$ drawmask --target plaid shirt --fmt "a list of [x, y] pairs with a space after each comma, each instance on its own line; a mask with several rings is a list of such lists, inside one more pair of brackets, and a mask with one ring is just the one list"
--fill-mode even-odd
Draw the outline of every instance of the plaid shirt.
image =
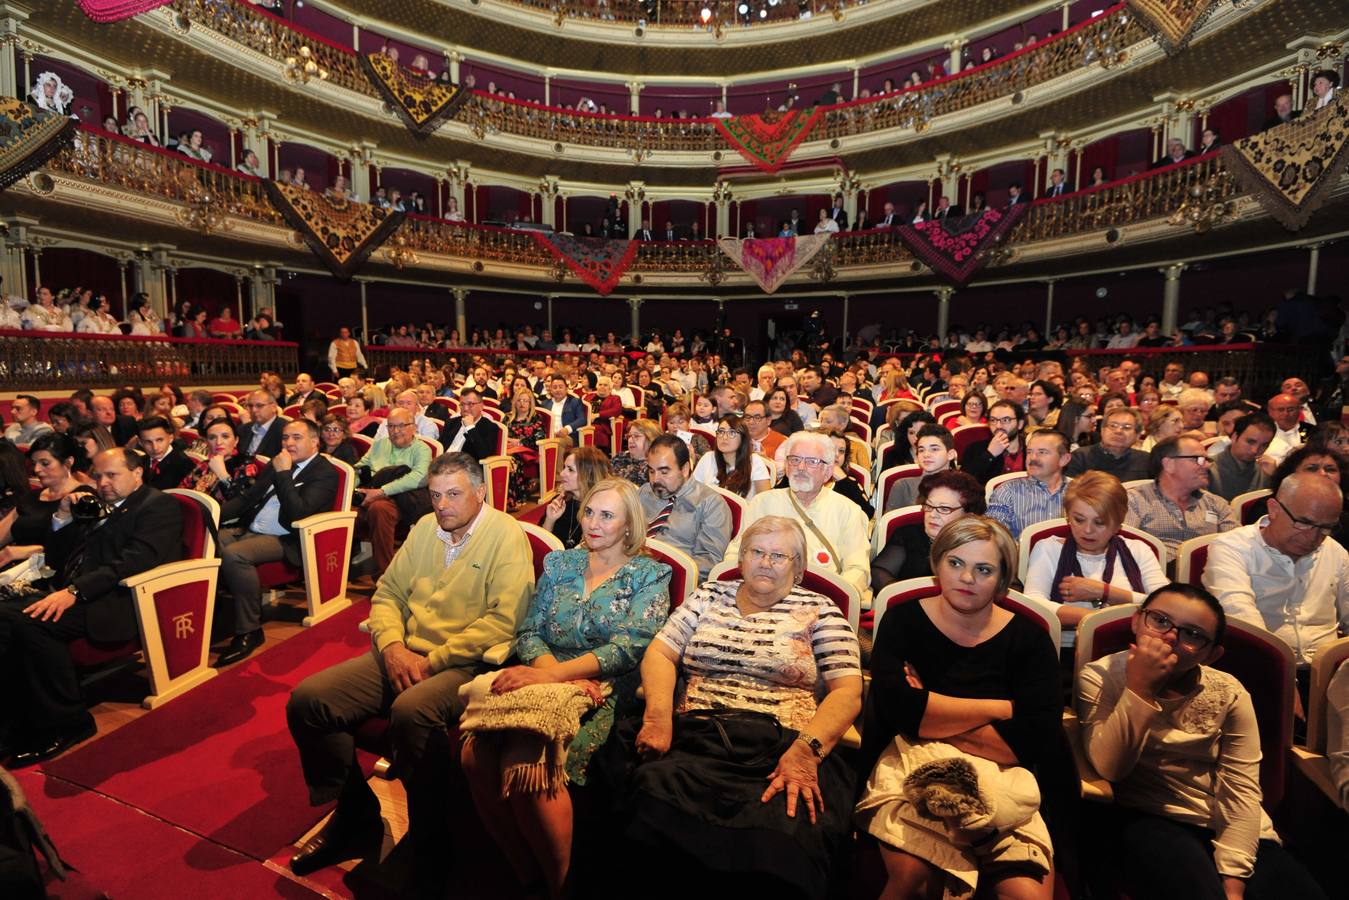
[[1128, 511], [1126, 522], [1130, 525], [1152, 534], [1166, 545], [1169, 560], [1174, 561], [1180, 543], [1191, 538], [1231, 530], [1239, 526], [1227, 501], [1208, 491], [1199, 491], [1185, 510], [1163, 496], [1154, 481], [1129, 489], [1128, 494]]
[[1010, 480], [995, 488], [988, 502], [987, 515], [1006, 526], [1014, 538], [1018, 538], [1024, 528], [1046, 520], [1063, 516], [1064, 495], [1070, 479], [1063, 478], [1057, 491], [1051, 493], [1044, 482], [1029, 476]]

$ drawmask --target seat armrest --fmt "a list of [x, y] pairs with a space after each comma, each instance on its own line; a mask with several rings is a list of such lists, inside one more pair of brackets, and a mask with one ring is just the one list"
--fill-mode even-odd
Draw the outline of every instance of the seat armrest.
[[293, 522], [291, 527], [298, 534], [308, 531], [312, 531], [349, 521], [354, 523], [358, 514], [354, 511], [329, 511], [315, 514]]
[[196, 573], [200, 573], [219, 568], [223, 562], [218, 558], [184, 560], [160, 565], [120, 580], [121, 586], [132, 589], [150, 584], [161, 579], [170, 579], [181, 581], [181, 576]]
[[1080, 722], [1072, 710], [1065, 709], [1062, 718], [1063, 728], [1071, 750], [1078, 773], [1080, 791], [1082, 798], [1105, 803], [1113, 802], [1113, 785], [1095, 771], [1085, 752]]

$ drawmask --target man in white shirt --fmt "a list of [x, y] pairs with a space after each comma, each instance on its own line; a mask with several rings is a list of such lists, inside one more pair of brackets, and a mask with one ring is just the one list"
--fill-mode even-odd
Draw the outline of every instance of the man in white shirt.
[[[823, 433], [799, 432], [788, 438], [786, 460], [788, 487], [759, 493], [751, 500], [742, 519], [741, 535], [757, 519], [770, 515], [787, 516], [801, 523], [806, 536], [809, 565], [834, 573], [856, 588], [865, 603], [871, 598], [868, 530], [866, 517], [859, 505], [832, 490], [828, 483], [831, 477], [835, 452], [832, 439]], [[740, 548], [738, 535], [727, 548], [725, 560], [738, 561]]]
[[1182, 392], [1186, 389], [1187, 385], [1184, 378], [1185, 372], [1184, 366], [1177, 362], [1168, 362], [1165, 367], [1163, 378], [1158, 384], [1158, 389], [1162, 399], [1178, 400]]
[[772, 365], [764, 364], [757, 370], [757, 385], [749, 391], [749, 400], [763, 400], [776, 384], [777, 373]]
[[550, 438], [564, 431], [574, 442], [577, 438], [577, 431], [588, 423], [588, 417], [584, 405], [580, 399], [568, 393], [565, 375], [555, 374], [548, 380], [548, 396], [538, 405], [551, 414]]
[[1279, 463], [1291, 452], [1305, 442], [1308, 430], [1306, 424], [1300, 422], [1301, 405], [1293, 394], [1281, 393], [1271, 398], [1267, 406], [1267, 412], [1276, 425], [1276, 434], [1265, 453]]
[[1117, 333], [1110, 338], [1106, 345], [1106, 349], [1133, 349], [1141, 336], [1132, 332], [1132, 323], [1126, 319], [1119, 322], [1117, 328]]
[[1310, 403], [1311, 391], [1305, 380], [1294, 376], [1286, 379], [1281, 383], [1280, 392], [1294, 397], [1300, 404], [1299, 420], [1309, 426], [1317, 426], [1317, 419]]
[[[1307, 670], [1319, 649], [1349, 630], [1349, 552], [1327, 535], [1337, 528], [1344, 500], [1338, 484], [1316, 473], [1295, 473], [1284, 479], [1275, 497], [1268, 500], [1268, 514], [1257, 523], [1230, 531], [1210, 544], [1202, 581], [1221, 602], [1227, 615], [1273, 632], [1292, 648], [1299, 670], [1299, 686], [1305, 693]], [[1296, 716], [1306, 718], [1300, 701]]]
[[[397, 395], [393, 407], [403, 409], [409, 412], [414, 418], [418, 435], [438, 440], [441, 433], [441, 423], [421, 413], [421, 407], [416, 390], [405, 390]], [[389, 438], [387, 418], [379, 427], [375, 435], [374, 440]]]

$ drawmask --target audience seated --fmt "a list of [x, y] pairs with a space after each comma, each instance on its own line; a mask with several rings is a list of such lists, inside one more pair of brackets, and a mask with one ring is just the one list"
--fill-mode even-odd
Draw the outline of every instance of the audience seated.
[[479, 462], [486, 457], [497, 454], [501, 436], [501, 426], [483, 413], [482, 395], [475, 389], [470, 388], [461, 392], [459, 406], [460, 414], [449, 419], [439, 434], [440, 442], [447, 452], [466, 452]]
[[966, 515], [983, 516], [986, 510], [984, 489], [973, 477], [963, 472], [947, 469], [920, 479], [916, 501], [922, 508], [922, 523], [896, 527], [883, 544], [880, 551], [871, 561], [871, 582], [873, 590], [877, 591], [893, 582], [933, 575], [929, 558], [932, 543], [945, 525]]
[[32, 395], [23, 394], [15, 397], [10, 406], [12, 421], [4, 430], [4, 437], [14, 443], [25, 446], [31, 445], [36, 438], [52, 431], [52, 426], [40, 420], [40, 401]]
[[[832, 572], [854, 586], [865, 600], [870, 597], [868, 530], [866, 516], [856, 504], [833, 492], [829, 485], [836, 451], [826, 434], [799, 432], [788, 438], [786, 462], [787, 487], [759, 493], [749, 503], [741, 523], [741, 533], [758, 519], [769, 515], [793, 518], [805, 527], [809, 554], [808, 564]], [[725, 550], [726, 560], [739, 559], [738, 535]]]
[[599, 450], [593, 447], [570, 448], [565, 454], [558, 478], [557, 492], [545, 508], [542, 526], [560, 540], [567, 550], [580, 545], [583, 539], [579, 501], [589, 493], [597, 483], [611, 476], [607, 457]]
[[1303, 411], [1301, 402], [1290, 393], [1280, 393], [1271, 398], [1268, 403], [1266, 409], [1276, 428], [1274, 437], [1265, 453], [1277, 462], [1281, 461], [1292, 451], [1306, 442], [1312, 427], [1301, 418]]
[[[914, 461], [919, 465], [924, 476], [948, 470], [955, 464], [957, 456], [954, 446], [954, 439], [949, 430], [939, 425], [923, 424], [916, 433], [913, 449]], [[891, 491], [885, 506], [885, 512], [910, 506], [917, 502], [919, 478], [906, 478], [898, 483]]]
[[240, 426], [240, 443], [248, 456], [258, 456], [273, 457], [283, 448], [282, 432], [289, 420], [280, 415], [277, 397], [268, 391], [260, 389], [250, 394], [245, 405], [250, 414], [251, 420], [249, 424]]
[[[573, 823], [572, 792], [587, 787], [591, 760], [608, 739], [616, 717], [636, 712], [640, 660], [668, 615], [670, 567], [643, 554], [645, 517], [634, 486], [624, 479], [608, 478], [596, 484], [582, 500], [583, 547], [549, 553], [515, 645], [520, 664], [479, 678], [472, 689], [461, 759], [481, 821], [511, 863], [522, 885], [542, 880], [551, 896], [564, 896], [569, 886]], [[576, 694], [589, 694], [588, 713], [569, 719], [566, 748], [553, 745], [557, 738], [550, 721], [558, 704], [570, 704]], [[513, 694], [513, 704], [495, 707], [487, 696]], [[474, 715], [480, 701], [484, 713]]]
[[196, 464], [178, 486], [207, 494], [223, 504], [249, 489], [264, 465], [255, 458], [238, 452], [238, 436], [234, 426], [227, 416], [209, 420], [203, 435], [207, 449], [207, 457]]
[[731, 535], [731, 515], [726, 500], [704, 483], [693, 478], [689, 447], [675, 435], [664, 434], [652, 441], [647, 453], [648, 481], [640, 489], [640, 502], [645, 515], [647, 537], [660, 539], [689, 554], [698, 567], [700, 579], [705, 579], [712, 568], [723, 560]]
[[10, 491], [10, 505], [0, 522], [0, 567], [6, 567], [40, 553], [44, 554], [43, 564], [56, 572], [62, 572], [73, 547], [68, 535], [52, 529], [52, 515], [58, 511], [65, 498], [77, 499], [80, 494], [94, 494], [93, 489], [82, 481], [78, 473], [85, 468], [85, 449], [69, 436], [49, 432], [37, 439], [28, 450], [28, 459], [40, 488], [35, 491], [28, 490], [27, 477], [22, 455], [10, 444], [5, 455], [6, 480], [18, 479], [18, 487]]
[[1025, 471], [1025, 448], [1023, 440], [1023, 431], [1025, 424], [1025, 410], [1019, 402], [1004, 399], [992, 404], [989, 410], [988, 423], [991, 430], [991, 439], [976, 441], [964, 450], [960, 462], [960, 468], [984, 483], [999, 475]]
[[1086, 753], [1096, 771], [1112, 783], [1115, 802], [1094, 817], [1102, 830], [1084, 844], [1093, 860], [1089, 870], [1121, 886], [1132, 896], [1176, 900], [1200, 897], [1325, 898], [1320, 888], [1284, 850], [1261, 803], [1259, 734], [1250, 695], [1236, 678], [1209, 666], [1223, 654], [1224, 609], [1208, 591], [1188, 585], [1170, 584], [1153, 591], [1133, 615], [1133, 646], [1084, 665], [1077, 678], [1076, 705]]
[[[1299, 682], [1305, 702], [1308, 667], [1320, 647], [1349, 631], [1349, 552], [1329, 536], [1337, 530], [1344, 503], [1339, 486], [1330, 479], [1309, 472], [1296, 472], [1283, 479], [1259, 522], [1231, 530], [1210, 544], [1203, 576], [1203, 585], [1217, 597], [1228, 616], [1265, 628], [1281, 637], [1293, 650], [1299, 669]], [[1299, 703], [1298, 718], [1305, 718]]]
[[1128, 509], [1128, 495], [1119, 480], [1107, 473], [1091, 471], [1068, 482], [1061, 508], [1070, 530], [1068, 537], [1050, 536], [1035, 543], [1024, 578], [1024, 592], [1028, 597], [1060, 603], [1056, 613], [1063, 627], [1061, 646], [1066, 650], [1076, 645], [1076, 625], [1090, 611], [1110, 605], [1140, 603], [1146, 595], [1168, 581], [1153, 549], [1144, 541], [1119, 534]]
[[1113, 475], [1122, 482], [1149, 478], [1149, 461], [1146, 453], [1133, 447], [1141, 435], [1142, 417], [1137, 409], [1125, 406], [1114, 408], [1103, 416], [1100, 432], [1100, 443], [1075, 449], [1064, 471], [1070, 477], [1075, 477], [1087, 471], [1099, 471]]
[[[643, 657], [641, 671], [646, 704], [634, 749], [643, 759], [632, 780], [625, 834], [642, 849], [638, 864], [660, 869], [676, 889], [695, 894], [714, 884], [726, 892], [746, 879], [761, 891], [824, 896], [828, 890], [831, 863], [849, 834], [855, 775], [850, 764], [831, 751], [860, 711], [862, 683], [857, 640], [840, 610], [828, 599], [798, 586], [808, 564], [806, 536], [797, 520], [770, 515], [759, 519], [743, 533], [737, 558], [741, 579], [707, 582], [671, 615]], [[668, 867], [672, 847], [676, 848], [682, 865]]]
[[639, 488], [648, 482], [648, 471], [646, 458], [651, 444], [662, 433], [659, 423], [650, 419], [639, 418], [629, 422], [626, 429], [627, 453], [613, 457], [610, 461], [610, 467], [614, 475], [625, 478]]
[[174, 445], [174, 430], [170, 422], [156, 415], [139, 420], [137, 446], [147, 457], [145, 481], [153, 487], [162, 490], [179, 487], [197, 467], [194, 461]]
[[[869, 520], [875, 515], [875, 509], [867, 497], [866, 490], [849, 469], [849, 454], [851, 442], [839, 433], [826, 432], [835, 450], [835, 456], [832, 463], [830, 487], [832, 491], [856, 504], [862, 511], [865, 517]], [[787, 487], [788, 483], [785, 476], [779, 479], [778, 487]], [[784, 459], [784, 471], [786, 467]]]
[[1042, 429], [1030, 433], [1025, 442], [1025, 462], [1027, 477], [1011, 479], [997, 486], [988, 499], [988, 516], [1004, 525], [1014, 538], [1019, 539], [1022, 530], [1041, 521], [1058, 517], [1064, 506], [1066, 489], [1069, 482], [1063, 472], [1070, 458], [1068, 439], [1056, 430]]
[[[1039, 812], [1039, 792], [1032, 772], [1057, 743], [1062, 706], [1056, 651], [1041, 625], [997, 606], [1016, 573], [1017, 547], [1003, 527], [990, 519], [970, 516], [945, 526], [930, 552], [941, 593], [890, 609], [876, 638], [863, 734], [862, 771], [868, 778], [856, 811], [858, 827], [878, 840], [887, 875], [886, 897], [959, 896], [993, 888], [999, 897], [1050, 897], [1053, 880], [1053, 852], [1049, 832]], [[980, 795], [996, 796], [996, 814], [966, 815]], [[949, 780], [925, 765], [943, 760], [951, 773]]]
[[716, 450], [702, 455], [692, 473], [693, 479], [707, 485], [720, 487], [747, 499], [752, 499], [758, 492], [771, 489], [769, 472], [765, 459], [753, 452], [748, 427], [740, 417], [732, 415], [722, 418], [715, 428]]
[[80, 638], [117, 643], [129, 641], [137, 635], [137, 621], [131, 591], [119, 585], [123, 579], [177, 559], [180, 554], [181, 512], [174, 500], [143, 482], [144, 460], [139, 454], [119, 447], [100, 453], [93, 462], [92, 477], [99, 502], [92, 511], [74, 505], [72, 493], [63, 494], [48, 524], [69, 543], [69, 564], [26, 597], [0, 604], [0, 667], [8, 686], [0, 713], [0, 734], [4, 735], [11, 767], [24, 767], [47, 760], [96, 733], [96, 724], [85, 704], [67, 645]]
[[1238, 495], [1267, 487], [1274, 468], [1274, 460], [1264, 454], [1274, 437], [1276, 429], [1273, 421], [1263, 413], [1256, 412], [1247, 414], [1235, 420], [1229, 445], [1214, 457], [1210, 469], [1210, 491], [1230, 502]]
[[107, 430], [114, 443], [119, 446], [125, 446], [137, 435], [136, 420], [130, 416], [120, 414], [113, 399], [106, 396], [97, 396], [90, 402], [90, 409], [94, 422]]
[[[421, 402], [416, 389], [400, 390], [395, 397], [393, 408], [406, 410], [413, 418], [416, 435], [438, 440], [450, 429], [450, 424], [424, 414], [421, 407]], [[375, 432], [374, 436], [376, 440], [388, 437], [387, 418]], [[491, 455], [495, 453], [496, 439], [492, 436], [489, 451], [482, 455]], [[475, 444], [486, 440], [485, 436], [474, 435]], [[492, 429], [484, 425], [484, 435]], [[488, 421], [488, 425], [496, 425]], [[449, 442], [441, 442], [448, 446]]]
[[372, 650], [305, 679], [291, 694], [286, 717], [298, 751], [311, 805], [338, 804], [326, 826], [302, 845], [289, 862], [293, 871], [302, 875], [363, 853], [377, 851], [383, 831], [377, 798], [367, 784], [356, 759], [355, 730], [372, 717], [388, 716], [397, 771], [405, 783], [415, 780], [431, 732], [453, 725], [465, 708], [458, 691], [483, 669], [483, 656], [491, 647], [514, 638], [534, 591], [534, 570], [528, 541], [512, 517], [485, 505], [486, 488], [479, 463], [466, 453], [454, 452], [437, 457], [426, 479], [433, 513], [417, 523], [378, 583], [372, 599], [370, 622]]
[[1188, 435], [1165, 439], [1152, 449], [1150, 459], [1152, 482], [1129, 488], [1127, 523], [1160, 539], [1166, 547], [1169, 560], [1174, 560], [1180, 543], [1198, 536], [1228, 531], [1239, 526], [1227, 502], [1206, 490], [1209, 476], [1209, 460], [1199, 439]]
[[357, 522], [370, 536], [375, 577], [385, 571], [393, 559], [396, 549], [395, 533], [398, 525], [412, 526], [431, 510], [426, 490], [427, 476], [433, 456], [430, 446], [418, 438], [412, 414], [402, 407], [392, 410], [386, 420], [387, 436], [376, 438], [370, 449], [356, 465], [359, 488], [355, 494], [359, 505]]
[[222, 561], [220, 580], [233, 602], [234, 635], [228, 647], [216, 658], [215, 667], [226, 667], [247, 657], [264, 643], [262, 625], [262, 588], [257, 568], [263, 564], [284, 560], [292, 566], [302, 565], [299, 538], [293, 523], [333, 507], [340, 481], [336, 468], [319, 453], [319, 427], [306, 418], [284, 423], [280, 448], [246, 491], [227, 502], [221, 510], [219, 535]]

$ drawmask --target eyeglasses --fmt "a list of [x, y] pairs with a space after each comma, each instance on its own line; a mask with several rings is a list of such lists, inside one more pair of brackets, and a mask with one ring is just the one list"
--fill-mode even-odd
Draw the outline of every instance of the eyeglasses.
[[1135, 424], [1131, 422], [1108, 422], [1105, 427], [1112, 430], [1123, 432], [1131, 432], [1136, 430]]
[[762, 414], [747, 414], [743, 414], [743, 418], [747, 420], [761, 420], [766, 418], [766, 416]]
[[776, 552], [763, 551], [757, 548], [747, 547], [742, 551], [742, 555], [752, 564], [756, 564], [766, 560], [772, 568], [777, 568], [783, 566], [794, 558], [792, 555]]
[[323, 427], [322, 432], [328, 434], [339, 434], [343, 433], [343, 428], [336, 426]]
[[996, 426], [1014, 425], [1018, 420], [1014, 417], [998, 417], [994, 418], [989, 418], [987, 422], [991, 425]]
[[1197, 465], [1204, 467], [1208, 466], [1211, 462], [1208, 456], [1203, 454], [1191, 454], [1189, 455], [1178, 455], [1170, 458], [1181, 460], [1191, 460]]
[[718, 429], [715, 433], [716, 438], [723, 438], [738, 437], [739, 433], [733, 430], [727, 429]]
[[947, 516], [964, 510], [963, 506], [939, 506], [926, 503], [922, 503], [922, 508], [925, 513], [929, 512], [934, 513], [940, 516]]
[[789, 455], [786, 458], [788, 465], [797, 466], [820, 467], [828, 464], [828, 461], [819, 458], [803, 457], [793, 455]]
[[248, 409], [263, 409], [276, 404], [270, 402], [263, 402], [259, 403], [251, 403], [245, 404]]
[[394, 430], [401, 430], [415, 427], [415, 423], [391, 424], [387, 424], [387, 430], [391, 431]]
[[1318, 530], [1322, 535], [1329, 536], [1338, 528], [1338, 523], [1328, 524], [1322, 524], [1303, 519], [1293, 514], [1283, 502], [1275, 497], [1275, 501], [1287, 516], [1296, 530], [1305, 531]]
[[1154, 609], [1149, 608], [1143, 610], [1143, 621], [1148, 628], [1160, 635], [1165, 635], [1175, 630], [1178, 644], [1189, 651], [1200, 651], [1209, 646], [1214, 640], [1201, 630], [1193, 626], [1177, 624], [1166, 614]]

